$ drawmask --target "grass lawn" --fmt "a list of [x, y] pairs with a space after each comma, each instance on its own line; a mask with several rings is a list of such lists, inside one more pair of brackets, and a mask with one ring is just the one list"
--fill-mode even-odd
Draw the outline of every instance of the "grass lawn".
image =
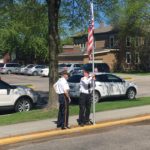
[[[18, 123], [23, 122], [25, 122], [39, 120], [53, 118], [57, 117], [57, 110], [48, 110], [50, 111], [43, 109], [37, 109], [39, 110], [35, 110], [28, 112], [17, 113], [2, 115], [0, 115], [0, 125], [5, 125]], [[131, 107], [138, 106], [146, 105], [150, 105], [150, 97], [144, 97], [142, 98], [138, 98], [134, 100], [117, 100], [105, 101], [96, 104], [96, 112], [98, 112], [102, 111], [118, 109]], [[78, 105], [71, 105], [70, 108], [70, 115], [78, 115], [79, 109]]]

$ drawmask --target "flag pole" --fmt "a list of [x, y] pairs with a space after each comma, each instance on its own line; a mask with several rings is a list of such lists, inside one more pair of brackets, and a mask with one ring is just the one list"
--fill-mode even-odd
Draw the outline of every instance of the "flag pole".
[[[94, 79], [92, 85], [93, 83], [93, 123], [95, 126], [95, 86]], [[92, 65], [93, 75], [94, 73], [94, 67], [95, 69], [94, 65], [95, 67], [94, 61], [95, 57], [94, 59], [94, 50], [95, 50], [93, 45], [93, 49], [92, 60]]]
[[[92, 53], [93, 51], [92, 56], [92, 70], [94, 76], [94, 70], [95, 66], [94, 62], [95, 60], [94, 53], [95, 49], [94, 38], [94, 13], [93, 4], [93, 0], [91, 0], [92, 6], [92, 12], [93, 18], [92, 16], [93, 20], [93, 48]], [[92, 92], [93, 96], [93, 125], [95, 125], [95, 86], [94, 79], [92, 85], [93, 83], [93, 94]]]

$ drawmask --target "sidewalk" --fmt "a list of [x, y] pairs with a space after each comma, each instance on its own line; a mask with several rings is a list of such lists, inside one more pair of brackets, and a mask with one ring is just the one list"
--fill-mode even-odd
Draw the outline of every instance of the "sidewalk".
[[[0, 138], [8, 137], [12, 137], [18, 135], [27, 134], [29, 133], [40, 132], [55, 129], [56, 129], [56, 125], [55, 123], [56, 119], [54, 118], [55, 119], [50, 119], [37, 121], [22, 123], [11, 125], [4, 126], [0, 126]], [[150, 105], [146, 105], [146, 106], [135, 107], [123, 109], [114, 110], [101, 112], [96, 113], [96, 122], [108, 121], [116, 119], [123, 119], [132, 117], [140, 115], [143, 115], [150, 114]], [[78, 125], [77, 122], [77, 120], [78, 116], [71, 116], [69, 119], [70, 126], [74, 125]], [[91, 113], [91, 117], [92, 119], [92, 115]]]

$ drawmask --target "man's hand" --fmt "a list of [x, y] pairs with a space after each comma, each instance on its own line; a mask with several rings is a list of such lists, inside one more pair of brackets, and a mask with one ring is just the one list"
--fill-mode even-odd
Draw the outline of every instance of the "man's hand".
[[69, 103], [71, 103], [71, 98], [69, 96], [68, 100], [69, 98]]
[[92, 79], [95, 80], [96, 80], [95, 75], [96, 74], [91, 74]]

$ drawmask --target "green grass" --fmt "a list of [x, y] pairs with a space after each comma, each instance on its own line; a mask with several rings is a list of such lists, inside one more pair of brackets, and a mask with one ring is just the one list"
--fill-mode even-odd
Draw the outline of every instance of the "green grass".
[[[55, 109], [53, 110], [49, 110], [41, 109], [39, 110], [34, 110], [29, 112], [17, 113], [9, 114], [5, 115], [1, 115], [0, 118], [0, 125], [5, 125], [18, 123], [31, 121], [40, 120], [46, 119], [53, 118], [57, 117], [57, 111], [59, 111]], [[106, 101], [99, 103], [96, 104], [96, 112], [98, 112], [102, 111], [118, 109], [131, 107], [138, 106], [146, 105], [150, 105], [150, 97], [142, 97], [144, 98], [140, 98], [133, 100], [126, 100]], [[78, 105], [71, 105], [70, 108], [70, 115], [78, 115], [79, 111], [79, 109]]]

